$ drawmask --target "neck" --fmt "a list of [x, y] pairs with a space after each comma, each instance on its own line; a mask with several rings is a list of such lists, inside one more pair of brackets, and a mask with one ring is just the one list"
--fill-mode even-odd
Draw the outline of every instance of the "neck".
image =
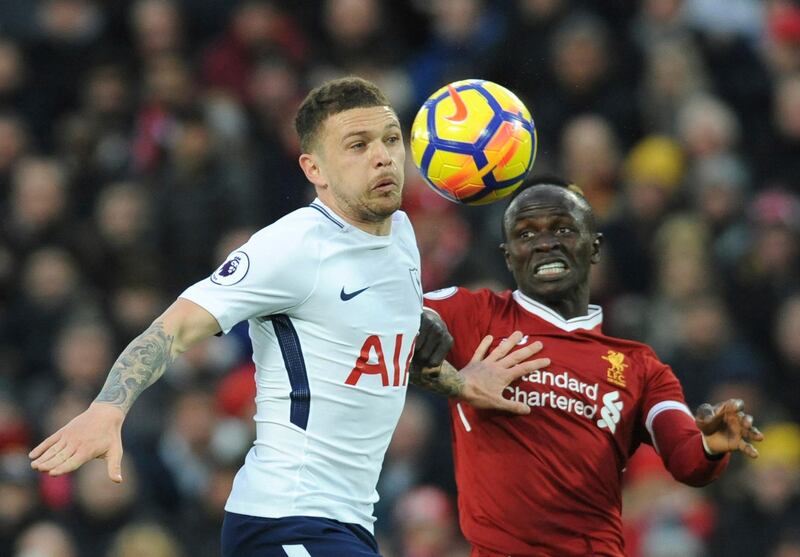
[[391, 215], [378, 220], [371, 220], [351, 214], [353, 212], [344, 210], [333, 200], [325, 196], [319, 195], [320, 200], [331, 210], [344, 221], [353, 226], [369, 234], [379, 236], [388, 236], [391, 232]]
[[546, 306], [559, 314], [565, 320], [588, 315], [589, 297], [589, 293], [588, 288], [577, 289], [573, 292], [555, 299], [549, 299], [533, 293], [524, 291], [520, 287], [520, 291], [528, 297]]

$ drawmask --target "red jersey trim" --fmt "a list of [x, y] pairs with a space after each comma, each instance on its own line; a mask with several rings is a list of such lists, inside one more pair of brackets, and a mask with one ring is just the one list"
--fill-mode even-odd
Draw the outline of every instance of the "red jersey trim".
[[512, 293], [514, 299], [524, 310], [557, 327], [565, 331], [571, 332], [580, 329], [591, 330], [601, 325], [603, 316], [601, 307], [596, 305], [589, 305], [587, 315], [566, 320], [561, 317], [557, 312], [525, 295], [521, 291], [517, 290]]

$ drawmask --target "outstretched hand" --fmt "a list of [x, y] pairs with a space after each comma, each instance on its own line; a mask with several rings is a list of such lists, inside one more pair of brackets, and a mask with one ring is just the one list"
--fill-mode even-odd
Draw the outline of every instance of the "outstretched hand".
[[101, 458], [106, 460], [109, 478], [116, 483], [122, 482], [121, 467], [122, 452], [121, 431], [124, 414], [119, 408], [105, 403], [93, 403], [87, 410], [77, 416], [63, 427], [43, 441], [29, 453], [32, 469], [54, 476], [59, 476], [73, 471], [92, 459]]
[[697, 410], [695, 417], [696, 423], [703, 435], [709, 450], [716, 454], [736, 451], [740, 451], [751, 458], [758, 458], [758, 452], [750, 441], [763, 441], [763, 435], [753, 424], [753, 416], [744, 413], [744, 402], [739, 399], [731, 399], [713, 406], [707, 403], [700, 405]]
[[486, 336], [476, 350], [469, 364], [460, 371], [465, 381], [461, 398], [476, 408], [499, 410], [521, 415], [530, 413], [530, 407], [523, 403], [504, 398], [503, 393], [506, 387], [514, 381], [550, 364], [550, 358], [539, 358], [527, 361], [533, 356], [540, 352], [543, 346], [541, 342], [537, 341], [516, 351], [511, 351], [523, 337], [521, 332], [517, 331], [505, 339], [487, 356], [486, 353], [493, 340], [493, 336]]

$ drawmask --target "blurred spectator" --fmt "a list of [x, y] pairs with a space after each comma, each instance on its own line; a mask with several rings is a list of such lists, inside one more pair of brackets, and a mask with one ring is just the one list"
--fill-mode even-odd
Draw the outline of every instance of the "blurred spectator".
[[397, 504], [394, 519], [399, 531], [400, 545], [398, 557], [466, 557], [470, 554], [469, 547], [458, 533], [456, 519], [452, 503], [441, 489], [430, 486], [422, 486], [407, 492]]
[[779, 393], [779, 398], [790, 413], [791, 418], [800, 423], [800, 391], [789, 386], [797, 385], [800, 380], [800, 294], [795, 293], [782, 302], [778, 312], [773, 331], [773, 343], [777, 353], [777, 365], [772, 374], [770, 386], [775, 393]]
[[599, 116], [587, 115], [571, 119], [565, 125], [561, 140], [561, 165], [564, 175], [580, 187], [591, 204], [598, 222], [603, 223], [611, 216], [617, 202], [617, 185], [621, 155], [616, 134], [607, 120]]
[[663, 40], [652, 44], [647, 51], [642, 87], [640, 91], [643, 124], [646, 131], [650, 133], [674, 135], [677, 131], [678, 111], [689, 99], [706, 91], [708, 87], [708, 80], [704, 63], [700, 54], [689, 40]]
[[147, 61], [166, 54], [179, 54], [185, 43], [183, 19], [178, 2], [172, 0], [135, 0], [130, 12], [130, 22], [132, 29], [135, 46], [141, 61]]
[[69, 246], [74, 233], [68, 217], [67, 206], [68, 195], [66, 177], [63, 167], [56, 159], [28, 157], [19, 161], [15, 166], [12, 181], [12, 190], [7, 214], [3, 220], [1, 233], [12, 248], [20, 255], [46, 245], [53, 245]]
[[689, 158], [694, 161], [733, 152], [737, 145], [740, 137], [740, 126], [735, 114], [720, 100], [710, 96], [701, 95], [690, 98], [680, 107], [677, 116], [677, 131], [681, 142]]
[[172, 415], [167, 428], [163, 433], [159, 446], [159, 456], [170, 473], [181, 495], [193, 500], [198, 499], [208, 486], [212, 462], [211, 441], [216, 420], [214, 400], [211, 394], [201, 390], [195, 390], [179, 394], [171, 410]]
[[17, 451], [0, 454], [0, 555], [13, 555], [16, 536], [40, 518], [42, 513], [37, 495], [37, 488], [36, 475], [28, 465], [25, 453]]
[[739, 492], [726, 493], [729, 501], [720, 517], [720, 523], [712, 548], [711, 556], [768, 555], [781, 540], [781, 534], [800, 523], [800, 426], [792, 423], [777, 423], [763, 428], [765, 439], [759, 446], [759, 458], [748, 463], [747, 474], [742, 474]]
[[413, 60], [409, 69], [414, 89], [413, 106], [420, 106], [427, 97], [444, 84], [472, 76], [480, 76], [487, 61], [483, 57], [502, 41], [504, 26], [501, 15], [492, 4], [481, 0], [433, 0], [425, 5], [426, 10], [430, 13], [432, 33], [431, 39]]
[[753, 342], [763, 346], [769, 346], [769, 334], [780, 300], [795, 290], [798, 284], [798, 274], [800, 267], [800, 247], [797, 242], [800, 231], [800, 197], [780, 190], [770, 190], [762, 193], [750, 204], [749, 211], [752, 239], [747, 251], [739, 261], [732, 279], [731, 301], [736, 309], [736, 317], [743, 330]]
[[[764, 366], [745, 339], [738, 337], [732, 329], [722, 300], [711, 296], [688, 298], [681, 309], [677, 326], [680, 336], [679, 342], [667, 361], [673, 368], [683, 387], [686, 401], [690, 408], [695, 408], [704, 401], [717, 399], [712, 397], [714, 388], [719, 389], [722, 384], [735, 385], [738, 390], [747, 385], [758, 385], [763, 379]], [[737, 398], [748, 398], [748, 412], [759, 413], [758, 401], [755, 396]]]
[[62, 249], [49, 247], [32, 253], [18, 271], [21, 287], [18, 296], [9, 308], [9, 322], [14, 323], [14, 327], [8, 330], [6, 342], [15, 345], [19, 358], [18, 380], [24, 384], [51, 367], [52, 348], [58, 329], [78, 312], [92, 313], [95, 307], [91, 300], [87, 299], [81, 288], [81, 277], [72, 257]]
[[26, 126], [20, 117], [11, 111], [7, 113], [0, 113], [0, 212], [5, 215], [8, 210], [8, 203], [12, 180], [12, 174], [14, 166], [24, 155], [29, 146], [29, 140]]
[[773, 127], [772, 137], [768, 137], [768, 145], [761, 145], [758, 153], [761, 163], [758, 168], [762, 183], [772, 186], [778, 186], [788, 188], [796, 192], [800, 192], [800, 163], [798, 159], [800, 155], [800, 74], [793, 74], [778, 83], [774, 92], [772, 121]]
[[206, 85], [212, 89], [223, 91], [243, 102], [250, 100], [248, 93], [248, 83], [252, 77], [259, 59], [268, 55], [284, 57], [293, 65], [300, 65], [306, 61], [309, 46], [303, 32], [290, 15], [286, 13], [279, 7], [277, 2], [266, 0], [246, 0], [239, 3], [232, 14], [228, 28], [222, 37], [213, 43], [205, 54], [203, 60], [202, 78]]
[[33, 524], [21, 533], [17, 542], [14, 557], [78, 557], [72, 537], [64, 527], [56, 523], [46, 521]]
[[628, 462], [624, 477], [623, 502], [623, 514], [626, 554], [630, 557], [704, 557], [703, 544], [712, 534], [717, 517], [711, 502], [698, 490], [675, 482], [665, 469], [659, 455], [649, 446], [641, 446]]
[[610, 53], [612, 47], [610, 33], [603, 21], [588, 14], [578, 14], [571, 17], [561, 24], [553, 36], [549, 52], [553, 81], [540, 89], [532, 99], [539, 136], [543, 143], [554, 143], [569, 118], [585, 113], [594, 113], [600, 115], [613, 125], [618, 136], [625, 145], [630, 144], [639, 134], [635, 113], [631, 108], [634, 101], [634, 94], [628, 83], [618, 77], [622, 69], [614, 66]]
[[130, 524], [120, 530], [114, 538], [107, 557], [182, 557], [184, 554], [174, 536], [161, 526], [154, 523]]
[[745, 207], [746, 197], [749, 192], [749, 176], [743, 163], [737, 158], [727, 154], [699, 161], [692, 170], [688, 186], [693, 209], [711, 234], [711, 251], [715, 262], [723, 273], [729, 273], [747, 249], [749, 238], [745, 216]]
[[657, 229], [671, 207], [677, 191], [680, 187], [685, 173], [683, 152], [675, 142], [665, 137], [648, 137], [637, 144], [630, 152], [624, 164], [625, 201], [615, 219], [602, 228], [607, 244], [607, 256], [611, 263], [613, 276], [619, 281], [622, 289], [633, 293], [644, 293], [650, 288], [654, 273], [652, 242]]
[[[387, 91], [387, 96], [399, 115], [405, 114], [417, 107], [412, 105], [414, 93], [409, 75], [398, 62], [406, 55], [404, 37], [397, 34], [391, 22], [402, 15], [396, 14], [397, 8], [390, 3], [382, 3], [377, 0], [325, 0], [323, 4], [323, 20], [324, 36], [320, 55], [323, 60], [310, 69], [311, 83], [316, 85], [326, 80], [353, 74], [362, 76], [374, 82], [383, 90]], [[451, 5], [460, 3], [446, 0]], [[472, 8], [465, 6], [468, 13]]]
[[139, 516], [139, 509], [142, 505], [142, 494], [146, 492], [146, 486], [139, 485], [135, 467], [127, 457], [123, 457], [122, 466], [124, 481], [119, 484], [108, 481], [105, 461], [97, 460], [90, 461], [75, 473], [74, 482], [75, 487], [73, 506], [66, 518], [67, 525], [74, 535], [81, 557], [105, 557], [115, 535]]

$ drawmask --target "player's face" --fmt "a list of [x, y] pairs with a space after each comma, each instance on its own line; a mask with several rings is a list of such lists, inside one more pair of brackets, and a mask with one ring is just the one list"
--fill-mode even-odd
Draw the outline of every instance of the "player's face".
[[508, 267], [521, 291], [527, 295], [542, 302], [553, 302], [576, 296], [576, 300], [584, 298], [588, 300], [588, 283], [590, 266], [599, 260], [600, 235], [592, 232], [589, 227], [587, 211], [574, 194], [563, 188], [555, 186], [537, 186], [524, 191], [508, 209], [505, 222], [507, 237], [507, 242], [502, 246]]
[[388, 107], [353, 108], [330, 116], [323, 124], [318, 141], [317, 156], [321, 179], [319, 183], [315, 182], [321, 199], [330, 204], [344, 216], [358, 223], [379, 223], [384, 221], [400, 207], [403, 187], [405, 153], [399, 121], [393, 110]]

